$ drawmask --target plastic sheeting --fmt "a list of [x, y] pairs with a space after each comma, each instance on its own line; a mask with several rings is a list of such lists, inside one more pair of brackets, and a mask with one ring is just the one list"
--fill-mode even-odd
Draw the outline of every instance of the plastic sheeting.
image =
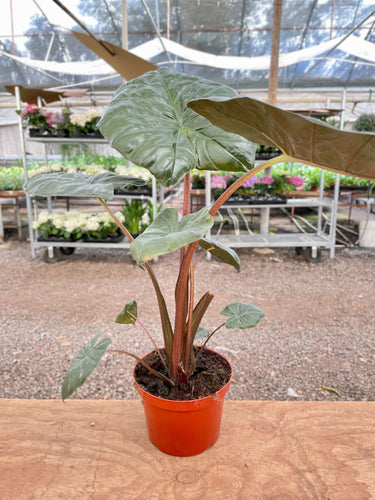
[[[169, 53], [180, 57], [186, 62], [194, 63], [199, 66], [207, 66], [217, 68], [235, 70], [268, 70], [270, 63], [270, 56], [247, 57], [218, 56], [209, 53], [188, 48], [170, 40], [162, 38], [163, 43]], [[320, 44], [320, 45], [280, 55], [279, 68], [310, 60], [322, 55], [339, 44], [342, 50], [361, 59], [375, 63], [375, 44], [361, 39], [353, 35], [344, 40], [342, 36]], [[70, 75], [112, 75], [117, 73], [111, 66], [101, 59], [91, 61], [61, 62], [34, 60], [11, 55], [1, 51], [1, 55], [9, 57], [18, 62], [30, 67], [50, 72], [63, 73]], [[155, 39], [135, 47], [130, 52], [149, 61], [154, 57], [164, 53], [164, 48], [159, 39]]]
[[[225, 83], [239, 89], [248, 88], [266, 88], [268, 83], [268, 65], [271, 47], [273, 0], [190, 0], [186, 3], [179, 0], [145, 0], [164, 39], [169, 32], [168, 51], [177, 70], [189, 74], [194, 74]], [[374, 22], [375, 0], [283, 0], [281, 27], [279, 87], [323, 87], [361, 86], [372, 87], [375, 77], [373, 41], [375, 43]], [[41, 4], [52, 25], [40, 23], [43, 28], [37, 44], [37, 38], [25, 38], [28, 50], [34, 48], [29, 59], [43, 61], [48, 54], [47, 72], [50, 76], [14, 60], [0, 54], [0, 85], [13, 84], [35, 87], [56, 86], [56, 78], [60, 84], [82, 84], [98, 76], [95, 86], [119, 85], [123, 79], [105, 71], [97, 62], [87, 64], [87, 59], [96, 60], [95, 56], [59, 26], [63, 22], [61, 12], [48, 0], [36, 0]], [[117, 45], [121, 44], [121, 0], [103, 1], [99, 0], [83, 2], [72, 0], [67, 6], [79, 7], [74, 11], [98, 37]], [[145, 58], [155, 64], [164, 64], [169, 59], [160, 49], [153, 27], [140, 0], [127, 0], [128, 36], [129, 48], [134, 50], [151, 41]], [[332, 42], [348, 35], [355, 26], [355, 33], [324, 58], [324, 52], [315, 52], [317, 47], [332, 47]], [[52, 62], [67, 63], [70, 56], [83, 69], [79, 76], [75, 69], [68, 74], [66, 67], [55, 66]], [[11, 40], [1, 39], [5, 46], [0, 47], [10, 52]], [[22, 11], [16, 5], [24, 0], [13, 0], [15, 14]], [[15, 15], [15, 34], [19, 34]], [[94, 2], [97, 10], [89, 12]], [[49, 46], [54, 33], [57, 39]], [[36, 5], [35, 14], [41, 15]], [[167, 1], [170, 7], [168, 16]], [[17, 52], [17, 56], [26, 56]]]

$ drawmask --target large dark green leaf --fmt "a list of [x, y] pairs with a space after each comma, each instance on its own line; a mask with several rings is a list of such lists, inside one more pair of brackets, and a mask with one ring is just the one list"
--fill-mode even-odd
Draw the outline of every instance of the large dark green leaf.
[[218, 99], [236, 97], [236, 92], [229, 87], [200, 78], [180, 74], [170, 69], [164, 68], [149, 72], [123, 85], [114, 95], [99, 124], [100, 129], [111, 145], [125, 157], [138, 165], [149, 169], [164, 186], [174, 185], [185, 174], [195, 168], [206, 170], [248, 171], [254, 159], [256, 146], [241, 137], [223, 131], [187, 107], [187, 102], [200, 97], [205, 97]]
[[161, 212], [147, 229], [130, 244], [130, 253], [139, 265], [157, 256], [171, 252], [200, 239], [207, 233], [212, 226], [214, 219], [209, 213], [209, 208], [205, 207], [197, 212], [184, 216], [179, 222], [177, 211], [173, 208], [167, 208]]
[[199, 240], [199, 245], [204, 249], [209, 252], [214, 256], [226, 263], [233, 266], [239, 273], [240, 269], [240, 260], [237, 254], [234, 250], [229, 247], [218, 242], [207, 238]]
[[108, 346], [111, 342], [111, 339], [105, 338], [96, 344], [97, 340], [102, 335], [99, 333], [85, 345], [81, 349], [72, 362], [67, 372], [62, 385], [62, 399], [64, 400], [70, 396], [76, 389], [83, 385], [83, 384], [101, 360], [106, 351]]
[[259, 321], [263, 318], [264, 312], [255, 306], [254, 305], [241, 302], [236, 302], [228, 305], [219, 313], [230, 318], [225, 323], [226, 328], [246, 329], [251, 328], [257, 325]]
[[190, 102], [188, 106], [211, 121], [211, 123], [229, 132], [233, 132], [259, 144], [278, 147], [293, 160], [330, 170], [339, 173], [375, 180], [375, 134], [341, 131], [316, 120], [311, 120], [295, 114], [256, 100], [244, 97], [221, 102], [205, 99]]
[[144, 180], [128, 176], [124, 176], [109, 172], [93, 175], [88, 175], [77, 173], [73, 174], [62, 172], [43, 174], [35, 176], [28, 181], [25, 187], [26, 191], [32, 196], [41, 196], [45, 197], [52, 196], [81, 196], [96, 195], [102, 198], [109, 200], [113, 198], [115, 188], [120, 189], [128, 185], [142, 186], [146, 183]]

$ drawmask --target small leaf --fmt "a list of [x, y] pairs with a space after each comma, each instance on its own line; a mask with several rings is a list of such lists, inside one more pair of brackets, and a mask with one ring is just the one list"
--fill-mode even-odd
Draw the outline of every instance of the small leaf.
[[139, 265], [157, 256], [171, 252], [187, 245], [202, 238], [209, 230], [212, 227], [214, 219], [209, 213], [209, 208], [205, 207], [197, 212], [184, 216], [179, 222], [177, 210], [173, 208], [168, 208], [162, 211], [145, 231], [130, 244], [130, 253]]
[[199, 325], [197, 332], [195, 336], [195, 339], [200, 339], [207, 338], [209, 335], [209, 331], [206, 329], [200, 326]]
[[204, 249], [208, 251], [213, 255], [225, 263], [233, 266], [239, 273], [240, 269], [240, 260], [236, 252], [232, 249], [220, 243], [207, 238], [199, 240], [199, 245]]
[[102, 198], [109, 200], [113, 198], [115, 189], [120, 189], [128, 185], [143, 186], [147, 181], [129, 176], [124, 176], [109, 172], [93, 175], [87, 175], [78, 173], [72, 174], [64, 172], [56, 172], [58, 173], [42, 174], [33, 177], [26, 183], [25, 190], [32, 196], [41, 196], [45, 197], [52, 196], [81, 196], [96, 195]]
[[98, 364], [105, 353], [109, 344], [111, 343], [111, 339], [105, 338], [96, 344], [96, 342], [101, 335], [101, 331], [86, 344], [82, 348], [72, 362], [67, 372], [62, 385], [62, 399], [64, 400], [73, 394], [73, 392], [83, 384]]
[[228, 305], [219, 313], [230, 318], [225, 323], [226, 328], [232, 328], [245, 329], [255, 327], [264, 316], [264, 312], [255, 306], [251, 304], [247, 304], [242, 302], [236, 302]]
[[137, 305], [136, 301], [133, 300], [125, 305], [125, 306], [121, 313], [117, 316], [116, 321], [117, 323], [128, 324], [134, 324], [136, 320], [137, 316]]

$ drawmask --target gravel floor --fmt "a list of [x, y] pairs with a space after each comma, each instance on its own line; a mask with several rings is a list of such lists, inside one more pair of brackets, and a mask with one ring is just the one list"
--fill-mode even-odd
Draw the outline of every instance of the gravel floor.
[[[218, 326], [220, 319], [218, 312], [228, 303], [239, 300], [254, 303], [265, 311], [265, 317], [253, 331], [220, 330], [210, 345], [230, 360], [235, 371], [228, 399], [279, 400], [375, 400], [375, 347], [374, 324], [375, 288], [375, 252], [357, 249], [338, 251], [335, 259], [329, 259], [327, 252], [319, 264], [307, 263], [290, 248], [267, 254], [259, 254], [249, 250], [239, 250], [243, 270], [238, 274], [231, 268], [214, 260], [198, 264], [196, 280], [197, 295], [209, 290], [216, 294], [203, 324], [208, 328]], [[58, 398], [62, 377], [80, 346], [101, 330], [113, 339], [112, 346], [142, 355], [153, 349], [140, 327], [119, 325], [113, 321], [126, 302], [135, 299], [138, 303], [139, 317], [160, 342], [161, 338], [157, 317], [157, 305], [146, 273], [135, 265], [125, 252], [118, 250], [79, 249], [73, 254], [54, 264], [45, 264], [40, 256], [32, 261], [28, 243], [8, 240], [0, 245], [0, 258], [2, 277], [0, 284], [1, 322], [0, 369], [0, 397], [17, 398]], [[107, 398], [128, 399], [137, 397], [132, 381], [133, 360], [122, 355], [108, 355], [88, 381], [75, 395], [79, 398]], [[154, 267], [166, 297], [173, 297], [177, 254], [159, 258]]]

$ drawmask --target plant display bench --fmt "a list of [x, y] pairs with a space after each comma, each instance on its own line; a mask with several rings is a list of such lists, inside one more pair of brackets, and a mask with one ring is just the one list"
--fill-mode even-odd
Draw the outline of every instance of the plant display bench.
[[[46, 249], [44, 256], [45, 261], [50, 262], [56, 262], [59, 251], [66, 255], [73, 253], [76, 248], [113, 248], [125, 250], [129, 248], [129, 243], [127, 239], [124, 239], [120, 242], [85, 242], [81, 240], [75, 242], [65, 241], [39, 241], [35, 231], [30, 230], [30, 240], [32, 257], [36, 257], [36, 250], [42, 248]], [[29, 140], [33, 142], [40, 142], [44, 147], [44, 156], [45, 164], [48, 164], [47, 144], [63, 144], [67, 145], [80, 144], [108, 144], [104, 138], [86, 137], [69, 138], [51, 137], [30, 137]], [[154, 213], [157, 213], [158, 198], [163, 202], [163, 193], [158, 193], [157, 183], [154, 177], [152, 180], [152, 192], [149, 196], [141, 195], [120, 195], [116, 196], [115, 202], [119, 203], [135, 199], [150, 200], [153, 205]], [[98, 207], [98, 203], [91, 197], [87, 197], [86, 200], [78, 197], [64, 197], [67, 210], [73, 205], [82, 205], [86, 207], [90, 205]], [[36, 218], [38, 210], [38, 200], [30, 199], [28, 206], [28, 210], [29, 226], [32, 227], [32, 221]], [[52, 201], [48, 198], [48, 208], [52, 212]]]
[[[321, 258], [321, 248], [329, 249], [330, 257], [334, 257], [336, 240], [336, 229], [337, 207], [339, 188], [338, 183], [334, 189], [332, 198], [326, 199], [324, 189], [324, 172], [322, 169], [320, 177], [320, 188], [316, 191], [295, 191], [288, 193], [287, 198], [283, 203], [274, 202], [269, 204], [263, 200], [258, 204], [254, 201], [247, 205], [244, 199], [240, 204], [236, 205], [235, 197], [230, 198], [222, 207], [218, 215], [222, 217], [221, 212], [227, 212], [234, 225], [234, 233], [225, 235], [221, 234], [221, 224], [216, 235], [212, 233], [213, 238], [221, 243], [233, 248], [255, 248], [264, 247], [271, 248], [294, 247], [298, 253], [303, 253], [308, 262], [318, 262]], [[269, 234], [269, 226], [270, 210], [276, 208], [281, 209], [297, 228], [299, 232], [292, 232], [284, 234]], [[205, 180], [205, 189], [198, 189], [192, 190], [192, 207], [198, 209], [204, 204], [209, 207], [212, 203], [211, 180], [211, 173], [206, 171]], [[317, 223], [315, 227], [309, 224], [309, 233], [304, 229], [295, 215], [295, 210], [300, 208], [317, 210]], [[247, 209], [255, 209], [260, 211], [260, 234], [256, 234], [249, 228], [247, 215], [243, 211]], [[238, 223], [242, 220], [245, 224], [247, 232], [240, 234]], [[238, 215], [234, 211], [238, 211]]]
[[14, 210], [14, 215], [15, 223], [11, 225], [7, 225], [7, 227], [15, 228], [17, 229], [18, 239], [22, 241], [22, 226], [20, 214], [20, 199], [25, 197], [25, 193], [22, 191], [0, 191], [0, 239], [4, 239], [3, 209], [7, 209], [10, 208]]
[[0, 400], [0, 489], [2, 498], [19, 500], [34, 498], [52, 499], [97, 498], [123, 499], [128, 498], [193, 499], [200, 498], [294, 498], [369, 499], [375, 497], [375, 402], [277, 402], [225, 401], [220, 438], [216, 444], [201, 455], [185, 458], [177, 458], [163, 454], [149, 442], [140, 401], [91, 401], [73, 400], [63, 403], [58, 400], [5, 400]]
[[[60, 239], [43, 239], [39, 237], [37, 230], [32, 230], [32, 236], [31, 245], [33, 252], [37, 249], [45, 249], [44, 260], [50, 263], [54, 262], [59, 258], [59, 254], [69, 255], [73, 253], [76, 248], [113, 248], [125, 250], [129, 249], [130, 243], [126, 238], [118, 238], [94, 241], [86, 241], [82, 238], [76, 241]], [[100, 207], [97, 201], [91, 197], [56, 197], [52, 200], [45, 198], [31, 198], [33, 217], [36, 220], [39, 211], [48, 209], [52, 212], [52, 204], [54, 208], [61, 208], [67, 212], [72, 208], [76, 210], [77, 208], [84, 211], [97, 211]], [[124, 206], [125, 201], [138, 200], [150, 200], [156, 207], [156, 195], [153, 188], [153, 192], [150, 196], [142, 195], [116, 195], [110, 203], [111, 208], [119, 210]]]
[[[323, 209], [331, 211], [333, 202], [331, 200], [326, 201], [317, 197], [307, 198], [301, 197], [299, 198], [288, 198], [285, 204], [259, 205], [254, 204], [248, 207], [248, 208], [261, 210], [265, 208], [277, 208], [282, 209], [285, 213], [292, 212], [291, 218], [294, 222], [294, 210], [297, 208], [315, 208], [318, 212], [318, 224], [316, 229], [312, 232], [306, 232], [302, 230], [302, 226], [298, 225], [301, 232], [297, 233], [293, 232], [282, 234], [272, 234], [260, 233], [256, 234], [248, 228], [247, 234], [239, 234], [239, 230], [232, 234], [218, 234], [214, 235], [214, 239], [219, 242], [233, 248], [269, 247], [270, 248], [293, 247], [304, 253], [308, 261], [315, 262], [320, 260], [321, 252], [322, 248], [334, 250], [335, 242], [335, 226], [330, 223], [328, 232], [325, 231], [322, 222], [322, 215]], [[222, 210], [232, 214], [234, 210], [239, 210], [241, 215], [241, 210], [245, 208], [244, 205], [228, 204], [228, 205], [223, 204]]]

